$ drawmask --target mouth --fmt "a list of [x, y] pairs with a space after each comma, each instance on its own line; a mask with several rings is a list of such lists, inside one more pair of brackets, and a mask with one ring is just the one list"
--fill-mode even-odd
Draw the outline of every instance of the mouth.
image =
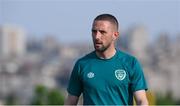
[[103, 44], [100, 42], [95, 42], [95, 44]]
[[94, 48], [100, 48], [101, 47], [103, 43], [99, 42], [95, 42], [94, 46], [96, 47]]
[[95, 45], [102, 45], [102, 42], [95, 42]]
[[94, 44], [95, 48], [99, 48], [100, 47], [103, 45], [103, 42], [99, 40], [94, 40]]

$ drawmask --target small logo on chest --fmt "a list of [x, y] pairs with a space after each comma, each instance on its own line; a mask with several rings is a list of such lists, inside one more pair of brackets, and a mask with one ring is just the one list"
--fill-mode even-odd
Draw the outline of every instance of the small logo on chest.
[[123, 80], [126, 76], [126, 71], [122, 69], [117, 69], [119, 70], [115, 70], [115, 75], [118, 80]]
[[87, 75], [88, 78], [92, 78], [96, 75], [92, 72], [89, 72]]

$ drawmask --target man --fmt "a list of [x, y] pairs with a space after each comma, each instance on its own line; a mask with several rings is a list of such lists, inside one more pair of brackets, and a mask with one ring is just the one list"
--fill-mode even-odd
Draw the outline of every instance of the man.
[[115, 47], [115, 42], [119, 35], [118, 28], [118, 23], [117, 19], [113, 16], [109, 14], [101, 14], [94, 19], [92, 26], [92, 35], [95, 51], [94, 51], [87, 55], [77, 61], [72, 72], [67, 90], [68, 92], [68, 96], [65, 102], [66, 105], [77, 105], [79, 97], [83, 92], [83, 104], [86, 105], [133, 105], [133, 95], [137, 105], [149, 105], [146, 96], [146, 92], [147, 88], [145, 79], [141, 68], [139, 63], [136, 58], [118, 50]]

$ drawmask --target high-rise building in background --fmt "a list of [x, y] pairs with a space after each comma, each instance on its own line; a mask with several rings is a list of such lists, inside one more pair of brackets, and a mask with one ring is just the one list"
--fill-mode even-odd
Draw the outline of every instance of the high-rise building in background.
[[128, 35], [129, 37], [128, 36], [129, 40], [128, 38], [129, 51], [134, 55], [138, 57], [137, 58], [143, 61], [147, 57], [146, 50], [149, 43], [148, 38], [148, 34], [145, 27], [143, 26], [137, 26], [135, 27], [134, 27], [131, 29], [130, 30], [128, 33], [129, 33]]
[[26, 44], [25, 35], [26, 35], [25, 31], [21, 28], [17, 26], [9, 25], [4, 25], [0, 27], [0, 56], [2, 57], [17, 56], [22, 56], [26, 51]]

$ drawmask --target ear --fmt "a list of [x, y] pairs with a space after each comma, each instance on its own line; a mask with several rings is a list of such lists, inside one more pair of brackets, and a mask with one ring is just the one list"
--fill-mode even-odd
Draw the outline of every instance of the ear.
[[119, 32], [117, 31], [118, 32], [114, 32], [113, 40], [116, 40], [119, 36]]

